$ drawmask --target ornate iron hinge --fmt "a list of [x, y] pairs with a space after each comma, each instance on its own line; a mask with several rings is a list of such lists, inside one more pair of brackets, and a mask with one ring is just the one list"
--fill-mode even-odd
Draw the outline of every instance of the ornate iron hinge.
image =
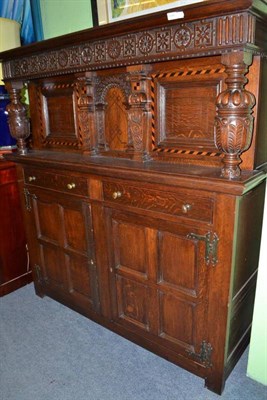
[[25, 206], [27, 210], [27, 211], [31, 211], [32, 207], [31, 209], [30, 194], [30, 193], [28, 189], [24, 188], [24, 194], [25, 202]]
[[27, 211], [29, 211], [29, 213], [32, 209], [31, 200], [31, 196], [33, 199], [37, 199], [36, 195], [33, 194], [33, 195], [30, 193], [28, 189], [24, 188], [25, 208], [26, 206]]
[[37, 282], [42, 285], [48, 280], [45, 278], [43, 278], [41, 268], [38, 264], [34, 264], [34, 270], [37, 278]]
[[195, 353], [190, 351], [188, 351], [189, 355], [191, 356], [198, 361], [200, 361], [204, 366], [208, 368], [212, 367], [211, 356], [212, 351], [213, 349], [210, 343], [208, 343], [204, 340], [203, 342], [202, 340], [200, 351], [199, 353]]
[[218, 260], [217, 256], [218, 244], [219, 239], [216, 233], [209, 232], [205, 235], [200, 235], [192, 233], [188, 234], [186, 238], [196, 240], [201, 240], [205, 242], [206, 249], [205, 252], [205, 260], [207, 265], [211, 265], [215, 266], [217, 264]]

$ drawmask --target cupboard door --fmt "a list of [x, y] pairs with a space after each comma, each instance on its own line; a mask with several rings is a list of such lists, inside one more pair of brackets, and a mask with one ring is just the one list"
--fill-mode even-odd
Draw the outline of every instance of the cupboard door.
[[99, 307], [97, 277], [95, 261], [94, 246], [91, 224], [91, 209], [89, 204], [79, 199], [49, 193], [48, 191], [40, 190], [34, 188], [27, 194], [30, 207], [34, 219], [37, 251], [39, 261], [35, 268], [36, 274], [44, 292], [48, 291], [57, 293], [73, 305], [80, 307], [86, 311], [89, 307], [97, 311]]
[[[189, 357], [197, 358], [206, 336], [206, 328], [207, 298], [206, 293], [208, 269], [205, 260], [205, 243], [191, 234], [192, 229], [165, 221], [160, 221], [110, 209], [106, 209], [108, 225], [109, 249], [109, 266], [111, 277], [112, 309], [114, 321], [125, 327], [143, 335], [146, 335], [158, 343]], [[203, 232], [196, 228], [199, 236]]]

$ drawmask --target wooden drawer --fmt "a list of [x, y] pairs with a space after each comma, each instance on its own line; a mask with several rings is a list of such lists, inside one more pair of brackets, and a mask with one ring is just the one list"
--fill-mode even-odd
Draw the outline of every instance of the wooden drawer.
[[41, 170], [29, 168], [24, 168], [24, 180], [27, 185], [32, 185], [40, 187], [47, 189], [51, 189], [59, 191], [62, 191], [77, 195], [88, 196], [88, 190], [87, 179], [85, 178], [69, 175], [64, 175], [56, 173], [52, 173], [44, 172]]
[[211, 223], [213, 219], [213, 209], [214, 203], [212, 197], [206, 197], [189, 190], [185, 191], [181, 190], [172, 191], [168, 188], [163, 187], [162, 190], [144, 187], [143, 187], [138, 184], [115, 182], [103, 182], [103, 188], [104, 200], [113, 202], [121, 205], [130, 206], [157, 212], [169, 214], [175, 216], [179, 216]]

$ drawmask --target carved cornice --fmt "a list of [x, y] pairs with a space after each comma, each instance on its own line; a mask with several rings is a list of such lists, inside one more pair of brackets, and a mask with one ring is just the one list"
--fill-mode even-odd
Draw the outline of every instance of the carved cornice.
[[176, 24], [115, 36], [101, 40], [91, 40], [75, 46], [65, 46], [58, 50], [46, 50], [39, 54], [3, 62], [5, 79], [32, 79], [38, 77], [45, 77], [78, 72], [145, 63], [154, 61], [169, 60], [201, 55], [218, 54], [225, 52], [229, 49], [245, 47], [243, 46], [255, 44], [255, 30], [256, 18], [247, 12], [204, 19], [201, 20]]

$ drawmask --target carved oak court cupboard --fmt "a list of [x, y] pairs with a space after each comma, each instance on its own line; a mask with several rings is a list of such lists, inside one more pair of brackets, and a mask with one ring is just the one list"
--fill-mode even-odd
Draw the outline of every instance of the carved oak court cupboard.
[[[11, 97], [8, 113], [11, 131], [18, 140], [18, 153], [7, 157], [17, 164], [35, 287], [38, 295], [48, 295], [125, 337], [205, 379], [206, 387], [221, 394], [226, 379], [249, 342], [258, 261], [266, 175], [267, 149], [267, 84], [267, 38], [266, 1], [212, 0], [182, 8], [184, 19], [168, 20], [166, 12], [98, 27], [2, 53], [5, 82]], [[20, 92], [25, 82], [28, 86], [30, 102], [30, 122], [24, 105], [20, 102]], [[31, 131], [30, 145], [26, 141]]]

